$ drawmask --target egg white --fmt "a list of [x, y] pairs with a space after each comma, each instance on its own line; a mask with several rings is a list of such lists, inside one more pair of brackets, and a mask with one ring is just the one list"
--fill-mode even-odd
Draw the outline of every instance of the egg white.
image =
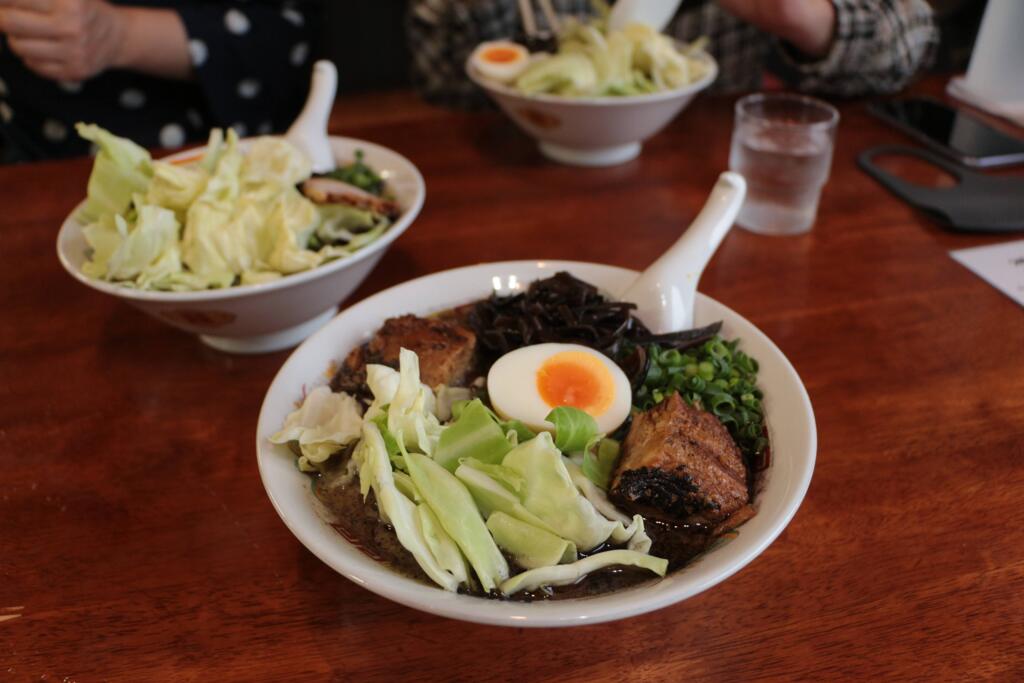
[[612, 402], [601, 414], [592, 414], [601, 432], [607, 434], [619, 427], [629, 416], [632, 400], [630, 383], [624, 373], [611, 359], [588, 347], [572, 344], [547, 343], [524, 347], [510, 352], [498, 359], [490, 368], [487, 379], [487, 389], [492, 407], [504, 419], [518, 419], [535, 431], [552, 431], [553, 425], [544, 420], [554, 407], [548, 405], [542, 397], [537, 386], [537, 373], [546, 360], [557, 354], [568, 351], [585, 353], [597, 359], [610, 372], [614, 386]]

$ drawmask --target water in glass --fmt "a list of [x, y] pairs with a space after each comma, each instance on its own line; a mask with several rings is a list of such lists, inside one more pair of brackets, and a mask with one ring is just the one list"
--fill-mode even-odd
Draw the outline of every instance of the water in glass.
[[747, 123], [734, 132], [730, 156], [730, 168], [746, 177], [748, 188], [747, 197], [738, 219], [740, 225], [756, 232], [772, 234], [794, 234], [808, 231], [814, 224], [820, 192], [828, 177], [832, 153], [831, 130], [790, 130]]

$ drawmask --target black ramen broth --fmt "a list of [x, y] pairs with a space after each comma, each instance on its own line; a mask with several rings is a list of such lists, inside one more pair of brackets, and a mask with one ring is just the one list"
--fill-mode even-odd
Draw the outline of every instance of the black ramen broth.
[[[433, 318], [456, 322], [477, 331], [480, 348], [470, 377], [485, 377], [491, 364], [503, 353], [522, 346], [545, 342], [576, 343], [596, 348], [611, 357], [623, 368], [635, 389], [648, 371], [646, 354], [638, 364], [636, 348], [649, 343], [667, 344], [682, 351], [705, 342], [718, 333], [720, 323], [704, 328], [655, 337], [631, 314], [634, 304], [606, 301], [593, 286], [563, 273], [534, 283], [529, 290], [536, 296], [491, 297], [436, 314]], [[349, 447], [312, 473], [312, 489], [339, 534], [370, 557], [407, 576], [435, 586], [400, 542], [393, 528], [380, 519], [372, 490], [364, 501], [358, 477], [350, 473], [347, 467], [353, 448]], [[523, 601], [581, 598], [620, 590], [660, 579], [647, 570], [634, 567], [607, 567], [588, 574], [572, 585], [546, 587], [505, 596], [496, 590], [489, 595], [462, 584], [460, 592], [495, 598]], [[645, 531], [652, 541], [651, 555], [667, 559], [669, 572], [682, 568], [725, 536], [706, 524], [672, 523], [644, 515]], [[747, 488], [752, 502], [768, 460], [768, 448], [758, 454], [742, 453], [748, 468]], [[370, 397], [366, 388], [340, 379], [341, 372], [332, 381], [332, 388], [347, 390], [369, 403]], [[505, 552], [511, 576], [525, 571]], [[621, 546], [605, 544], [581, 554], [579, 558]], [[629, 430], [629, 420], [614, 436], [621, 439]]]
[[[339, 534], [371, 558], [388, 566], [400, 573], [435, 587], [409, 552], [400, 544], [393, 528], [381, 520], [371, 491], [364, 503], [360, 490], [358, 478], [348, 479], [345, 475], [349, 451], [340, 457], [332, 458], [327, 468], [314, 478], [313, 492], [330, 513], [332, 526]], [[488, 597], [528, 602], [540, 599], [559, 599], [578, 598], [616, 591], [643, 583], [660, 579], [649, 571], [632, 567], [609, 567], [590, 573], [573, 585], [548, 587], [534, 591], [520, 591], [509, 596], [495, 594]], [[672, 525], [645, 518], [645, 531], [652, 540], [651, 555], [669, 559], [669, 572], [684, 566], [706, 549], [713, 539], [708, 529], [697, 526]], [[511, 576], [525, 570], [506, 554]], [[602, 545], [580, 557], [612, 548], [607, 545]], [[481, 591], [471, 592], [464, 584], [459, 592], [487, 596]]]

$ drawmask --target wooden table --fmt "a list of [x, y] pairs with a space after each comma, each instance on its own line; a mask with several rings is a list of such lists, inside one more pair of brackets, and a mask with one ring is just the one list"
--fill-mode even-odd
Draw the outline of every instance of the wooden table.
[[[72, 280], [54, 258], [54, 238], [62, 218], [81, 197], [90, 165], [87, 159], [0, 169], [0, 313], [0, 680], [22, 680], [651, 681], [780, 679], [1023, 679], [1024, 668], [1024, 310], [949, 258], [947, 250], [1000, 240], [948, 234], [885, 192], [853, 166], [856, 154], [869, 145], [903, 139], [867, 116], [861, 103], [844, 104], [833, 171], [814, 231], [803, 237], [769, 238], [734, 229], [704, 276], [701, 289], [751, 319], [785, 351], [807, 384], [819, 421], [818, 465], [807, 498], [784, 534], [754, 562], [728, 581], [681, 604], [622, 622], [564, 630], [522, 630], [464, 624], [411, 610], [371, 594], [333, 572], [298, 543], [275, 514], [258, 479], [253, 443], [258, 407], [286, 352], [256, 358], [224, 355]], [[610, 169], [582, 170], [544, 162], [530, 143], [497, 113], [449, 113], [397, 92], [346, 102], [334, 118], [333, 130], [388, 145], [413, 159], [426, 177], [429, 198], [419, 220], [395, 244], [352, 301], [420, 274], [488, 260], [548, 258], [591, 260], [641, 269], [678, 237], [727, 163], [732, 99], [703, 98], [647, 146], [640, 160]]]

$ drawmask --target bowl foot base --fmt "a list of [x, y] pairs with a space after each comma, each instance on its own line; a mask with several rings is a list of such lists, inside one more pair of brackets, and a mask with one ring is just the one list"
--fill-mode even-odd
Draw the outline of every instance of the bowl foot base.
[[642, 147], [641, 143], [637, 142], [608, 147], [584, 149], [567, 147], [560, 145], [544, 142], [538, 142], [542, 154], [552, 160], [570, 165], [596, 167], [616, 165], [630, 161], [638, 156]]
[[307, 321], [286, 329], [269, 334], [245, 337], [223, 337], [207, 335], [199, 335], [199, 339], [205, 344], [215, 349], [229, 353], [242, 354], [251, 354], [268, 353], [281, 350], [295, 346], [319, 329], [335, 316], [337, 312], [337, 307], [333, 307]]

